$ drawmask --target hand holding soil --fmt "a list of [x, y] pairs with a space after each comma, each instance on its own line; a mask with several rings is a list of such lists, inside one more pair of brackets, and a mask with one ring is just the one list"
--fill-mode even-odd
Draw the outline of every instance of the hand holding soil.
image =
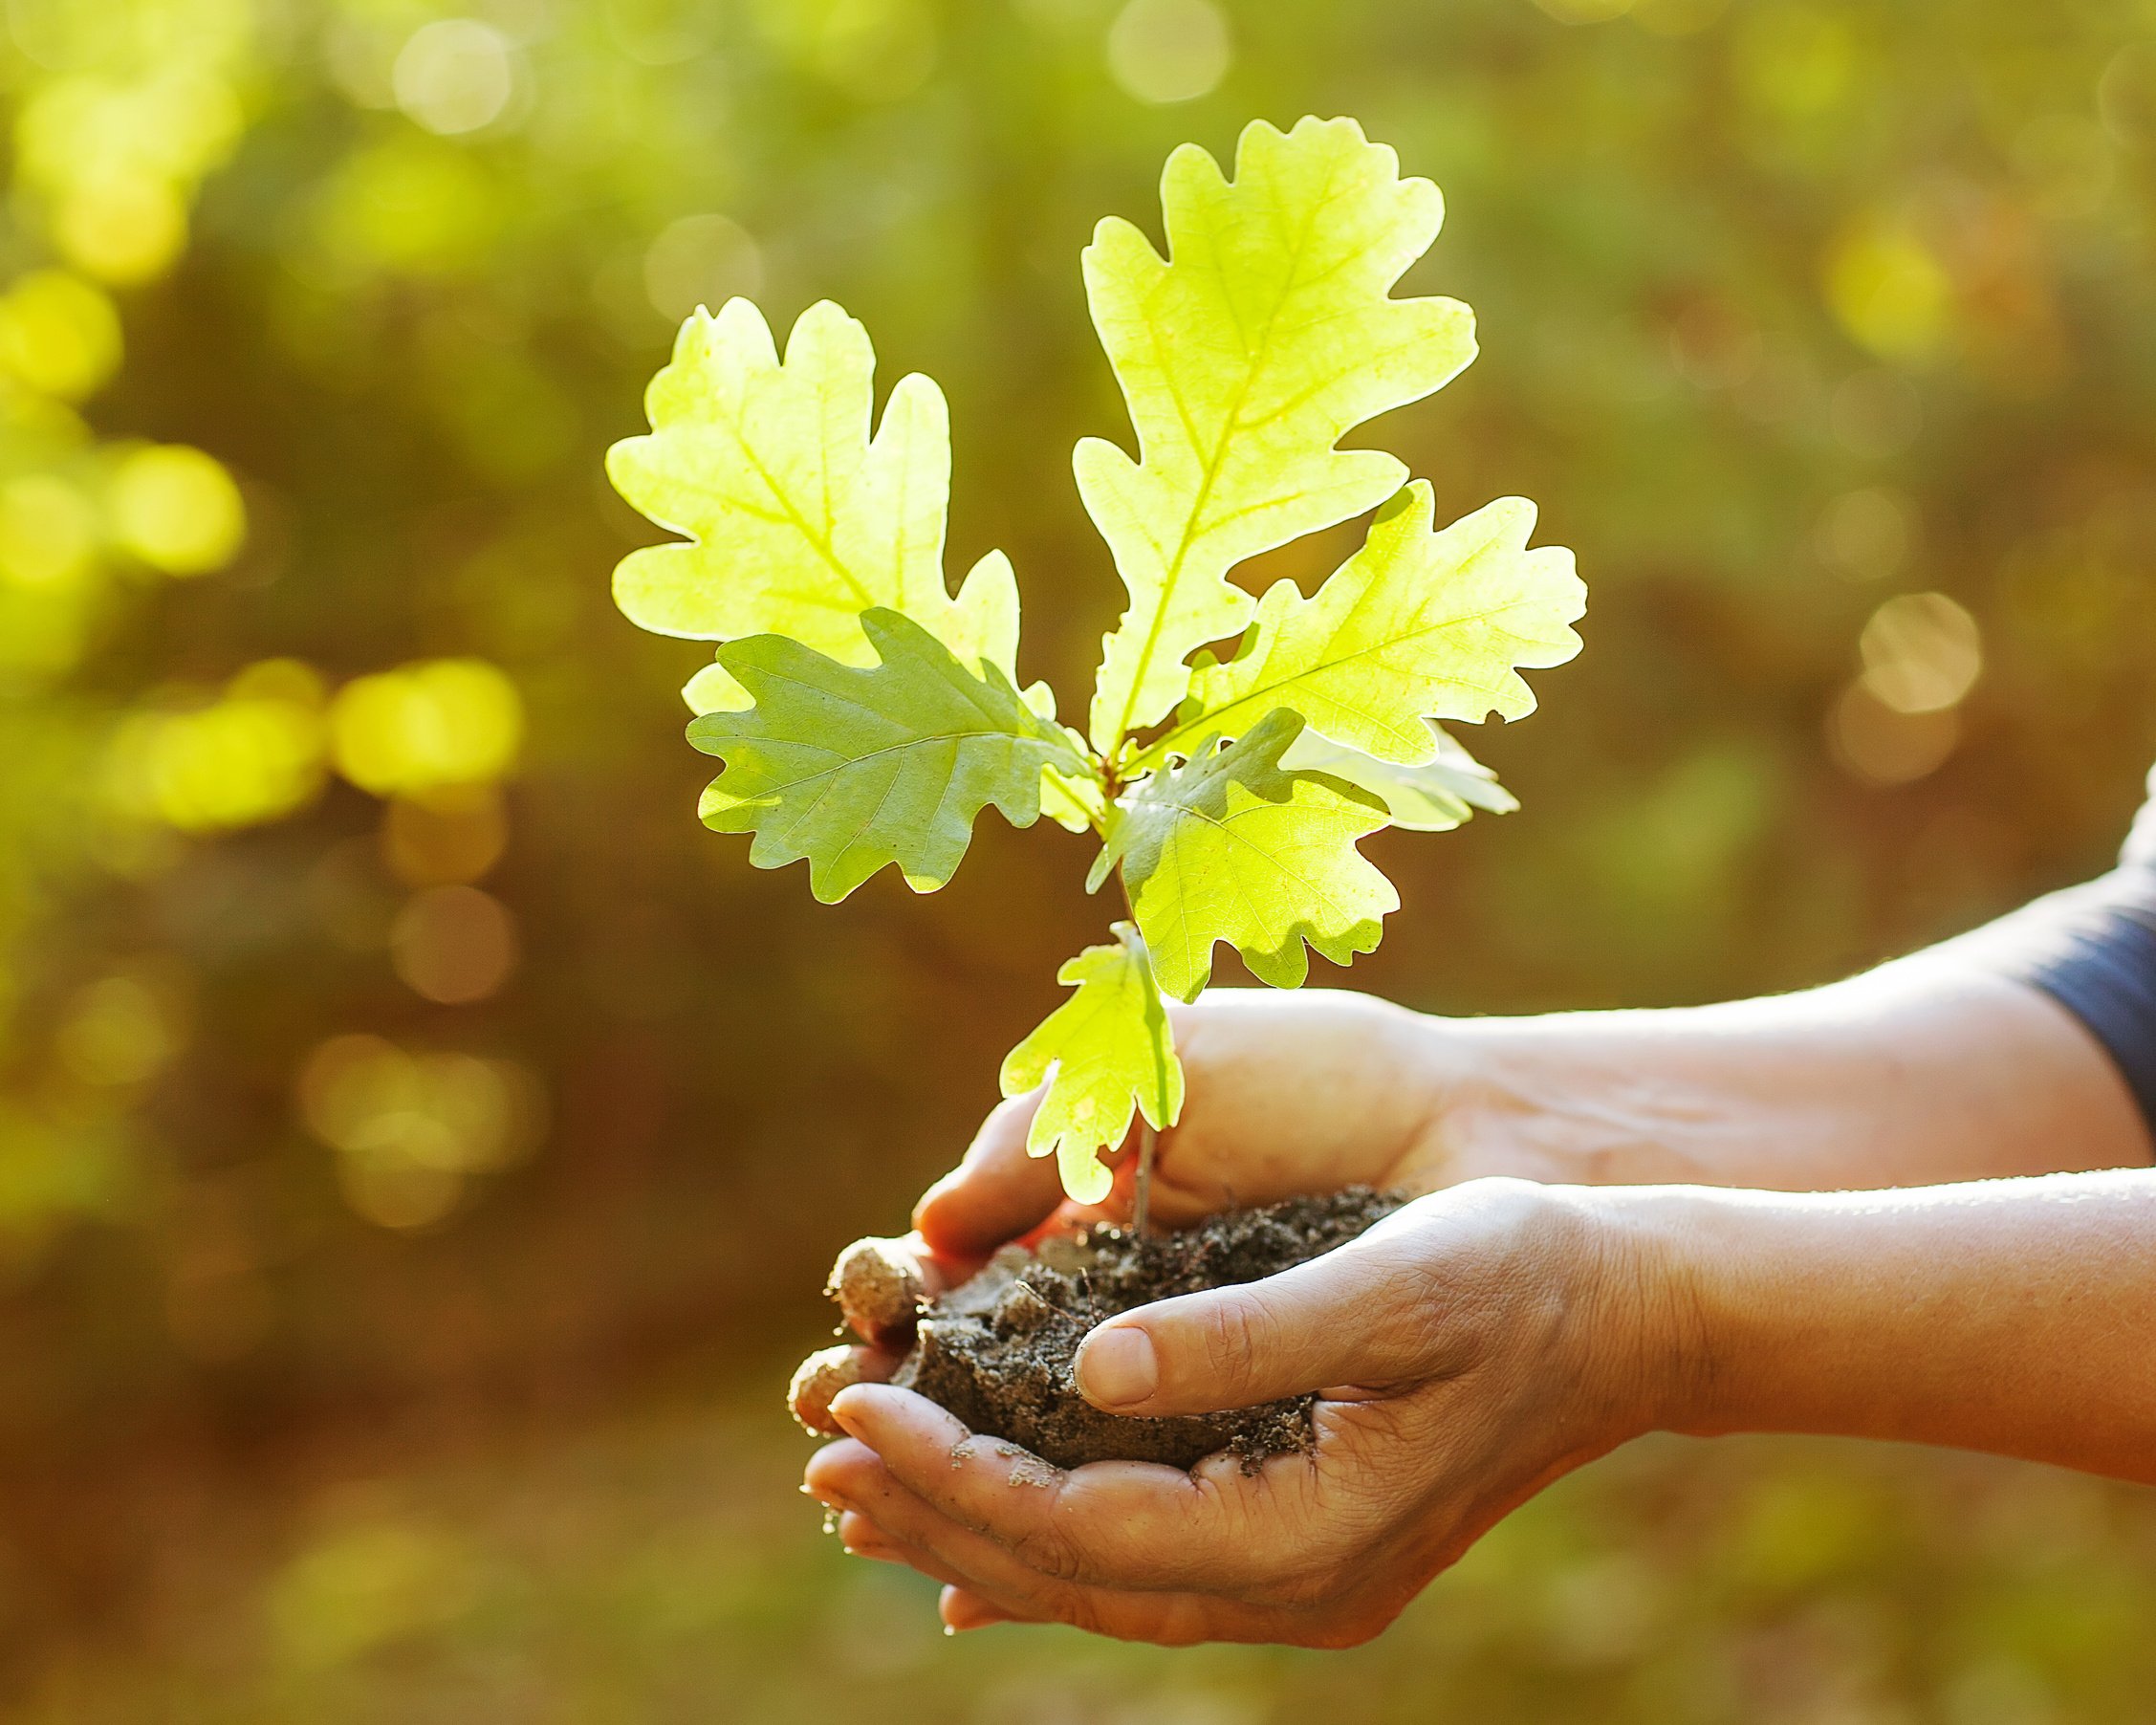
[[1248, 1471], [1234, 1454], [1216, 1453], [1191, 1469], [1114, 1460], [1057, 1470], [1019, 1446], [974, 1436], [945, 1408], [894, 1386], [860, 1384], [840, 1392], [831, 1413], [850, 1436], [820, 1451], [807, 1470], [810, 1491], [838, 1512], [849, 1549], [908, 1564], [945, 1583], [947, 1624], [1056, 1620], [1123, 1637], [1174, 1644], [1229, 1638], [1340, 1647], [1371, 1637], [1486, 1528], [1550, 1479], [1644, 1430], [1651, 1418], [1635, 1368], [1643, 1350], [1615, 1344], [1598, 1297], [1612, 1282], [1592, 1224], [1560, 1189], [1490, 1178], [1415, 1201], [1329, 1254], [1265, 1280], [1166, 1299], [1095, 1328], [1078, 1353], [1076, 1383], [1092, 1404], [1122, 1418], [1179, 1418], [1315, 1395], [1312, 1447]]

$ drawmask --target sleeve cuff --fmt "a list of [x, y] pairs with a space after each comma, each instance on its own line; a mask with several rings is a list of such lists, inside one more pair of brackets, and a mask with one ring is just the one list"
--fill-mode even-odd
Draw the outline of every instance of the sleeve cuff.
[[2092, 883], [2050, 895], [1990, 926], [1947, 943], [1937, 950], [2022, 981], [2048, 994], [2081, 1020], [2116, 1063], [2156, 1139], [2156, 867], [2128, 866]]

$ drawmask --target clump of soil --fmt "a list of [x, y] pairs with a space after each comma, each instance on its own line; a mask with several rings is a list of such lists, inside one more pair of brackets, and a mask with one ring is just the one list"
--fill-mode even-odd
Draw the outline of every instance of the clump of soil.
[[1036, 1254], [1008, 1246], [970, 1280], [924, 1306], [911, 1349], [892, 1381], [943, 1404], [976, 1433], [1014, 1442], [1060, 1468], [1120, 1457], [1187, 1467], [1222, 1448], [1236, 1452], [1251, 1471], [1267, 1455], [1307, 1449], [1313, 1440], [1310, 1395], [1230, 1412], [1193, 1417], [1134, 1418], [1104, 1413], [1080, 1397], [1071, 1368], [1079, 1343], [1096, 1324], [1114, 1315], [1164, 1299], [1273, 1276], [1347, 1242], [1405, 1201], [1399, 1196], [1353, 1187], [1338, 1192], [1217, 1214], [1188, 1231], [1140, 1237], [1107, 1224], [1042, 1242]]

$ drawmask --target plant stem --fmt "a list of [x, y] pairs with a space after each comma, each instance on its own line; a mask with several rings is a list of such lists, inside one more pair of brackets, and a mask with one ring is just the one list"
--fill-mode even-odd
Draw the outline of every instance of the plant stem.
[[[1141, 1111], [1138, 1117], [1140, 1134], [1138, 1169], [1135, 1177], [1132, 1228], [1135, 1237], [1143, 1238], [1149, 1229], [1150, 1189], [1157, 1147], [1157, 1130]], [[1137, 927], [1138, 917], [1127, 881], [1118, 866], [1117, 880], [1123, 898], [1127, 915], [1133, 927]], [[1150, 961], [1147, 957], [1148, 985], [1150, 985]]]
[[1143, 1239], [1149, 1230], [1149, 1190], [1157, 1143], [1157, 1133], [1154, 1127], [1141, 1117], [1140, 1127], [1139, 1161], [1135, 1186], [1132, 1230], [1134, 1236]]

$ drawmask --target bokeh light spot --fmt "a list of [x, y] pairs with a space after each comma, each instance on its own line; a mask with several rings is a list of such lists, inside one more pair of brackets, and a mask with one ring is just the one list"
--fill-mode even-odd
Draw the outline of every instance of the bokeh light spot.
[[1830, 712], [1827, 729], [1829, 751], [1842, 769], [1863, 783], [1885, 788], [1925, 778], [1945, 763], [1961, 740], [1960, 715], [1953, 708], [1907, 714], [1886, 705], [1861, 679], [1846, 688]]
[[1754, 107], [1786, 120], [1815, 121], [1840, 104], [1857, 79], [1857, 49], [1850, 24], [1839, 14], [1802, 0], [1764, 0], [1741, 12], [1741, 27], [1735, 46], [1736, 70], [1745, 94]]
[[399, 108], [418, 124], [438, 135], [452, 136], [476, 131], [502, 116], [514, 91], [515, 72], [509, 43], [499, 31], [475, 19], [458, 18], [433, 21], [415, 31], [400, 51], [392, 68], [391, 84]]
[[450, 272], [470, 264], [485, 253], [501, 221], [502, 208], [494, 184], [468, 152], [429, 138], [408, 134], [352, 156], [325, 185], [316, 205], [316, 230], [323, 260], [334, 269], [364, 274], [377, 271]]
[[50, 474], [24, 474], [0, 484], [0, 576], [24, 587], [47, 588], [71, 584], [91, 567], [97, 543], [98, 520], [91, 503], [76, 487]]
[[2097, 109], [2104, 128], [2118, 142], [2142, 149], [2156, 144], [2156, 43], [2142, 41], [2123, 46], [2109, 59], [2097, 84]]
[[1847, 228], [1830, 250], [1825, 272], [1827, 298], [1838, 319], [1856, 340], [1884, 358], [1923, 359], [1936, 351], [1947, 332], [1953, 282], [1937, 258], [1913, 231], [1900, 224], [1869, 217]]
[[151, 446], [124, 453], [112, 471], [106, 498], [113, 536], [120, 545], [155, 569], [176, 576], [201, 575], [228, 564], [245, 539], [247, 514], [238, 488], [223, 466], [204, 451], [182, 446]]
[[417, 795], [496, 780], [512, 768], [523, 737], [522, 705], [513, 684], [498, 668], [481, 660], [461, 659], [427, 662], [355, 680], [338, 692], [331, 712], [336, 765], [349, 781], [376, 795]]
[[446, 1005], [468, 1004], [488, 998], [499, 991], [515, 967], [519, 950], [513, 918], [499, 901], [476, 887], [462, 884], [434, 887], [417, 893], [398, 915], [390, 930], [391, 960], [401, 979], [425, 999]]
[[126, 286], [156, 278], [175, 262], [188, 239], [185, 206], [171, 186], [155, 179], [127, 178], [76, 185], [61, 199], [53, 218], [54, 236], [63, 253], [86, 272], [105, 281]]
[[1966, 698], [1981, 672], [1983, 660], [1980, 628], [1966, 609], [1943, 593], [1927, 592], [1898, 596], [1882, 604], [1867, 622], [1860, 639], [1863, 687], [1885, 707], [1904, 714], [1933, 712], [1952, 708]]
[[62, 270], [41, 270], [25, 274], [0, 300], [0, 365], [33, 390], [69, 403], [84, 399], [109, 379], [120, 363], [122, 342], [119, 318], [110, 299], [99, 289]]
[[1111, 24], [1106, 42], [1107, 68], [1117, 84], [1134, 98], [1152, 104], [1170, 104], [1203, 98], [1219, 86], [1230, 68], [1234, 52], [1228, 15], [1211, 0], [1129, 0]]
[[643, 281], [651, 304], [666, 319], [679, 322], [701, 306], [714, 311], [733, 296], [755, 297], [764, 284], [763, 257], [757, 243], [743, 228], [723, 214], [688, 215], [670, 224], [654, 239], [643, 259]]
[[[206, 69], [204, 53], [220, 42], [214, 4], [191, 8], [189, 51], [152, 52], [151, 68], [133, 77], [83, 71], [54, 78], [36, 90], [20, 110], [16, 127], [18, 178], [44, 204], [50, 235], [62, 255], [91, 275], [116, 283], [140, 283], [164, 272], [177, 259], [187, 238], [186, 201], [198, 180], [230, 156], [243, 127], [240, 104], [230, 82]], [[163, 8], [77, 8], [81, 11], [121, 11], [138, 29], [157, 18]]]
[[210, 833], [253, 825], [283, 818], [314, 801], [324, 780], [324, 731], [318, 681], [309, 667], [293, 661], [271, 661], [239, 675], [217, 701], [192, 710], [140, 712], [122, 723], [113, 740], [107, 769], [110, 787], [119, 807], [139, 818], [156, 820], [185, 832]]
[[437, 1530], [403, 1520], [370, 1518], [328, 1536], [301, 1554], [276, 1580], [267, 1595], [268, 1619], [282, 1657], [299, 1670], [331, 1670], [452, 1619], [468, 1606], [480, 1584], [473, 1557], [467, 1548]]

